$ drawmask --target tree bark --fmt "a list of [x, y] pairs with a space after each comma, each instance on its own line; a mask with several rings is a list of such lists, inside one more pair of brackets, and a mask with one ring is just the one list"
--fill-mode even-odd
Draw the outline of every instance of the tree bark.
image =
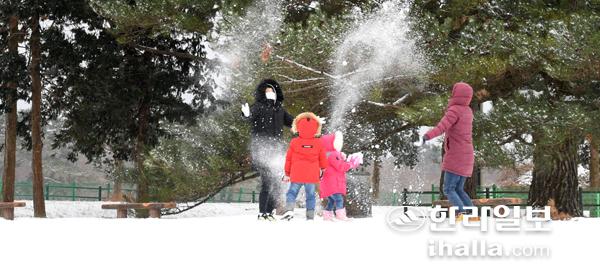
[[32, 84], [32, 105], [31, 112], [32, 156], [32, 171], [33, 177], [32, 181], [34, 212], [34, 217], [46, 217], [43, 179], [42, 152], [43, 143], [41, 133], [41, 95], [42, 87], [40, 71], [41, 53], [41, 48], [39, 22], [39, 15], [35, 14], [32, 18], [31, 28], [32, 30], [30, 41], [31, 60], [30, 65], [30, 73]]
[[477, 189], [481, 184], [481, 171], [478, 164], [476, 163], [475, 162], [473, 169], [473, 173], [471, 177], [467, 178], [464, 189], [471, 199], [477, 199]]
[[377, 201], [379, 197], [380, 189], [381, 173], [380, 175], [381, 167], [381, 160], [377, 159], [374, 162], [373, 168], [372, 181], [372, 193], [374, 201]]
[[[17, 120], [17, 103], [16, 92], [17, 84], [14, 82], [9, 82], [7, 85], [11, 92], [7, 93], [5, 98], [5, 102], [8, 108], [7, 112], [5, 114], [5, 133], [3, 177], [3, 195], [2, 200], [5, 202], [14, 202], [14, 193], [16, 157], [16, 142]], [[9, 27], [9, 43], [8, 41], [9, 52], [14, 55], [18, 54], [19, 33], [18, 26], [18, 16], [12, 15], [8, 17]], [[3, 209], [3, 216], [7, 219], [14, 219], [14, 208], [9, 208], [7, 209]]]
[[589, 167], [590, 169], [590, 187], [593, 189], [600, 189], [600, 159], [598, 142], [594, 136], [590, 136], [590, 163]]
[[139, 108], [138, 127], [138, 132], [136, 141], [135, 158], [135, 164], [139, 176], [138, 185], [137, 202], [149, 202], [148, 183], [144, 174], [144, 154], [146, 134], [149, 122], [150, 108], [143, 98]]
[[[477, 188], [481, 186], [481, 170], [479, 165], [476, 160], [473, 167], [473, 175], [465, 181], [465, 190], [471, 199], [477, 199]], [[482, 105], [479, 100], [473, 100], [470, 106], [474, 115], [481, 111]], [[474, 127], [472, 131], [475, 132], [477, 129]]]
[[529, 192], [529, 196], [528, 205], [536, 207], [541, 207], [554, 203], [558, 214], [567, 218], [572, 217], [582, 216], [582, 209], [579, 199], [579, 195], [577, 169], [578, 158], [577, 151], [577, 142], [575, 137], [569, 137], [561, 143], [551, 145], [541, 144], [541, 138], [534, 136], [535, 145], [533, 158], [534, 166], [532, 183]]
[[123, 161], [121, 160], [115, 159], [115, 167], [114, 186], [113, 191], [111, 195], [110, 201], [117, 202], [123, 201], [124, 200], [122, 190], [123, 180], [122, 175], [123, 177]]

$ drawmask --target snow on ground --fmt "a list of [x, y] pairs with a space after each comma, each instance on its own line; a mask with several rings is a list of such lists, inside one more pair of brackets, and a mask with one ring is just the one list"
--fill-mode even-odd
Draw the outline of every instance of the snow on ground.
[[[91, 201], [80, 201], [76, 202], [68, 201], [46, 201], [46, 210], [48, 218], [116, 218], [116, 210], [105, 210], [101, 209], [101, 205], [107, 202]], [[258, 210], [258, 204], [240, 203], [206, 203], [189, 211], [176, 215], [165, 216], [162, 218], [183, 218], [198, 217], [221, 216], [227, 216], [245, 214], [255, 214]], [[15, 211], [16, 218], [24, 218], [33, 216], [33, 205], [32, 201], [26, 201], [26, 208], [17, 208]]]
[[[303, 210], [298, 210], [299, 217], [291, 221], [262, 222], [256, 221], [256, 204], [203, 204], [183, 217], [156, 219], [114, 219], [112, 210], [93, 216], [85, 211], [98, 212], [99, 203], [67, 202], [49, 202], [48, 207], [49, 216], [57, 218], [40, 219], [20, 217], [13, 221], [0, 220], [0, 268], [3, 273], [159, 273], [393, 273], [427, 272], [460, 273], [468, 272], [485, 273], [557, 273], [595, 267], [600, 227], [600, 219], [579, 219], [549, 223], [550, 232], [500, 232], [493, 229], [482, 233], [479, 228], [458, 227], [456, 232], [432, 232], [428, 226], [415, 232], [400, 232], [390, 229], [385, 220], [392, 207], [374, 207], [374, 218], [354, 219], [348, 222], [324, 222], [319, 218], [311, 223], [302, 218]], [[445, 241], [447, 245], [481, 243], [487, 246], [501, 244], [504, 249], [528, 247], [548, 248], [550, 256], [528, 257], [507, 256], [503, 257], [429, 257], [431, 246], [439, 241]], [[28, 215], [28, 209], [17, 209], [17, 216]], [[58, 218], [66, 216], [82, 216], [79, 218]], [[492, 219], [490, 225], [499, 223]]]

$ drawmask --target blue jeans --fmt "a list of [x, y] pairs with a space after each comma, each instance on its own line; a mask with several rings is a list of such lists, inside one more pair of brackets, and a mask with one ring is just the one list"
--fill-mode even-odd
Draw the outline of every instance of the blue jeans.
[[304, 184], [302, 183], [291, 183], [288, 191], [286, 195], [286, 204], [294, 204], [296, 200], [298, 194], [301, 187], [304, 186], [306, 197], [306, 210], [314, 210], [316, 205], [315, 190], [316, 187], [315, 184], [309, 183]]
[[447, 171], [445, 171], [444, 176], [444, 183], [443, 190], [444, 194], [448, 197], [449, 202], [454, 206], [458, 207], [459, 214], [465, 212], [464, 206], [472, 207], [473, 203], [468, 195], [464, 190], [464, 185], [467, 178]]
[[328, 201], [326, 208], [327, 211], [333, 211], [334, 209], [339, 210], [344, 208], [344, 199], [342, 194], [337, 193], [327, 197]]

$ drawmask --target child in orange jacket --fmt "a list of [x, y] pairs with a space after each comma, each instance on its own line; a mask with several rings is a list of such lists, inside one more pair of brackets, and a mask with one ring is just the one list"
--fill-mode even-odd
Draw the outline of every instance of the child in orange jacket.
[[299, 135], [292, 140], [286, 155], [284, 182], [291, 182], [289, 189], [286, 195], [286, 212], [283, 218], [288, 220], [292, 218], [296, 199], [300, 188], [304, 186], [306, 197], [306, 214], [307, 220], [313, 220], [316, 202], [315, 193], [316, 184], [320, 183], [320, 178], [321, 170], [328, 167], [328, 163], [323, 145], [319, 138], [321, 133], [322, 123], [321, 119], [313, 113], [307, 112], [298, 115], [294, 120], [292, 126], [292, 132]]

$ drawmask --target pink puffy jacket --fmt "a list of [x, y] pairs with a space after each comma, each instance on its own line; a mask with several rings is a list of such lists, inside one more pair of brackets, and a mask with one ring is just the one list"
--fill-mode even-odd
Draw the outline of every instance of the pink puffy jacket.
[[323, 147], [328, 154], [327, 159], [329, 167], [325, 171], [321, 180], [320, 189], [320, 197], [325, 198], [337, 193], [346, 195], [347, 191], [346, 172], [351, 169], [350, 163], [346, 162], [341, 152], [335, 150], [334, 146], [335, 134], [329, 134], [321, 137]]
[[448, 108], [444, 116], [437, 126], [424, 135], [430, 140], [446, 132], [444, 144], [445, 149], [445, 153], [441, 169], [464, 177], [472, 177], [474, 161], [474, 150], [472, 140], [472, 131], [473, 113], [470, 104], [473, 94], [473, 90], [471, 86], [465, 83], [456, 83], [453, 88], [452, 96], [449, 102]]

